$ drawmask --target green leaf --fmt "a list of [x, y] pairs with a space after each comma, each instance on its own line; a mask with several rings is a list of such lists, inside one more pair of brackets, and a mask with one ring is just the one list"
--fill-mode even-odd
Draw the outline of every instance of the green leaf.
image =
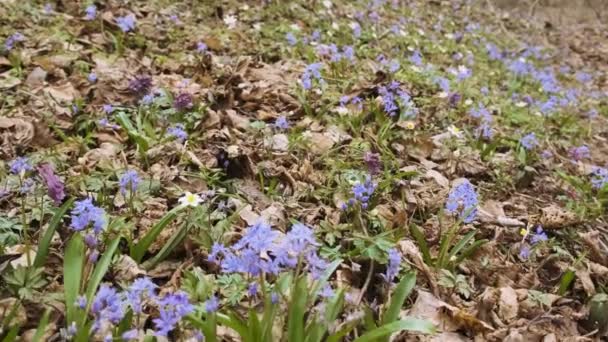
[[402, 320], [390, 323], [377, 328], [366, 333], [353, 341], [354, 342], [376, 342], [379, 338], [384, 337], [396, 332], [404, 330], [421, 332], [422, 333], [431, 334], [435, 332], [435, 328], [434, 324], [427, 320], [412, 318], [407, 318]]
[[82, 236], [76, 232], [72, 237], [68, 243], [65, 253], [64, 262], [63, 278], [64, 282], [64, 293], [66, 309], [66, 324], [68, 325], [76, 320], [76, 308], [75, 304], [80, 291], [81, 282], [85, 253], [85, 247]]
[[413, 271], [411, 271], [406, 274], [402, 278], [392, 295], [389, 305], [382, 318], [382, 325], [388, 324], [393, 322], [397, 320], [402, 307], [405, 301], [413, 289], [415, 285], [416, 281], [416, 273]]
[[239, 317], [232, 313], [228, 315], [221, 314], [216, 312], [217, 321], [222, 324], [236, 331], [240, 336], [243, 342], [253, 342], [253, 338], [249, 335], [249, 331], [247, 327], [243, 321]]
[[141, 152], [146, 152], [149, 148], [149, 143], [147, 138], [143, 135], [135, 128], [125, 112], [120, 112], [114, 116], [118, 123], [126, 130], [128, 134], [135, 142], [138, 146]]
[[424, 235], [415, 224], [411, 224], [413, 225], [410, 225], [410, 231], [412, 235], [415, 239], [418, 244], [422, 254], [424, 262], [427, 264], [431, 264], [432, 260], [429, 248], [426, 242], [426, 240]]
[[86, 294], [87, 303], [92, 303], [93, 297], [96, 293], [97, 289], [108, 269], [111, 263], [114, 254], [117, 248], [121, 238], [115, 238], [112, 242], [106, 249], [103, 255], [97, 263], [95, 268], [92, 274], [89, 278], [87, 287]]
[[159, 221], [157, 224], [152, 227], [148, 233], [141, 238], [139, 242], [132, 247], [130, 253], [131, 257], [139, 264], [151, 244], [155, 241], [158, 236], [167, 225], [175, 218], [177, 213], [183, 209], [183, 206], [178, 206], [165, 214]]
[[189, 230], [190, 226], [188, 223], [184, 223], [176, 234], [172, 235], [159, 252], [155, 254], [152, 258], [143, 263], [142, 267], [146, 270], [148, 270], [152, 268], [161, 261], [165, 259], [185, 238]]
[[36, 255], [34, 262], [34, 267], [41, 267], [45, 264], [49, 249], [52, 238], [55, 232], [63, 217], [67, 211], [72, 205], [75, 199], [71, 198], [60, 207], [53, 217], [49, 223], [48, 227], [43, 237], [39, 241], [38, 247]]
[[19, 326], [15, 326], [11, 328], [11, 329], [2, 341], [3, 342], [12, 342], [16, 341], [18, 332], [19, 332]]
[[306, 311], [307, 297], [308, 297], [307, 282], [305, 277], [300, 277], [296, 282], [291, 294], [290, 299], [288, 317], [288, 341], [293, 342], [304, 342], [304, 320]]
[[488, 242], [487, 238], [482, 240], [478, 240], [462, 251], [462, 253], [458, 256], [454, 262], [455, 265], [459, 264], [460, 262], [466, 258], [467, 258], [473, 254], [479, 247]]
[[560, 280], [560, 285], [558, 291], [558, 295], [562, 296], [567, 292], [571, 284], [575, 278], [575, 272], [569, 268], [562, 276]]
[[472, 230], [463, 237], [450, 251], [448, 255], [448, 260], [452, 260], [452, 257], [454, 257], [468, 244], [470, 240], [475, 238], [474, 237], [476, 232], [476, 230]]
[[34, 336], [32, 340], [33, 342], [37, 342], [41, 341], [48, 323], [51, 310], [47, 308], [44, 313], [39, 323]]
[[320, 342], [323, 338], [327, 331], [330, 323], [336, 320], [337, 317], [342, 310], [344, 302], [344, 289], [340, 289], [336, 295], [329, 300], [326, 304], [326, 308], [325, 313], [322, 320], [316, 319], [313, 324], [306, 328], [307, 334], [306, 338], [306, 342]]

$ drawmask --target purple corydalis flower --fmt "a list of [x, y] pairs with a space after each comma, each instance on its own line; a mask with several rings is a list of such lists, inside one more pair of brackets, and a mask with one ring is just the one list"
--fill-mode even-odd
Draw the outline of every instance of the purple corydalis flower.
[[285, 130], [289, 128], [289, 123], [286, 117], [285, 116], [281, 116], [277, 118], [274, 124], [275, 127], [281, 129]]
[[92, 225], [93, 231], [97, 234], [102, 231], [106, 222], [104, 210], [94, 205], [91, 198], [89, 198], [75, 202], [74, 208], [71, 212], [71, 219], [72, 221], [70, 227], [75, 231], [82, 231], [90, 225]]
[[445, 208], [448, 213], [453, 214], [457, 214], [464, 223], [471, 223], [475, 219], [477, 212], [477, 207], [478, 203], [477, 194], [472, 184], [468, 180], [464, 179], [460, 184], [453, 188], [448, 197]]
[[533, 134], [533, 132], [526, 135], [520, 139], [520, 144], [527, 150], [531, 150], [535, 148], [539, 143], [534, 132]]
[[59, 178], [54, 172], [53, 167], [49, 164], [43, 164], [38, 167], [39, 174], [48, 188], [48, 194], [50, 198], [54, 201], [56, 205], [59, 205], [65, 197], [64, 186], [63, 182]]
[[184, 92], [182, 92], [176, 96], [174, 100], [173, 105], [175, 109], [181, 111], [185, 110], [190, 109], [193, 107], [193, 98], [191, 94]]
[[116, 19], [116, 23], [122, 31], [126, 33], [127, 32], [134, 30], [136, 25], [136, 18], [134, 14], [131, 13], [127, 15], [122, 17], [117, 17]]
[[171, 127], [167, 130], [167, 134], [171, 137], [172, 137], [181, 142], [185, 141], [188, 137], [188, 135], [185, 130], [185, 126], [182, 124], [176, 124], [175, 126]]
[[371, 152], [367, 151], [369, 152], [366, 152], [363, 158], [364, 162], [365, 162], [369, 172], [372, 175], [378, 174], [381, 170], [381, 165], [380, 154]]
[[16, 175], [17, 175], [33, 170], [33, 168], [28, 159], [24, 157], [18, 157], [11, 161], [9, 165], [10, 172]]
[[129, 170], [123, 174], [119, 182], [120, 192], [124, 197], [128, 190], [133, 194], [135, 193], [140, 182], [139, 176], [135, 170]]
[[93, 4], [88, 6], [87, 6], [85, 10], [85, 14], [86, 14], [84, 19], [88, 21], [94, 20], [97, 15], [97, 7]]
[[140, 94], [144, 94], [149, 92], [152, 87], [152, 78], [148, 76], [137, 76], [137, 77], [130, 81], [129, 86], [130, 90], [135, 93]]
[[395, 248], [391, 248], [388, 252], [388, 262], [386, 272], [382, 276], [386, 282], [390, 282], [398, 275], [400, 268], [401, 259], [402, 255]]

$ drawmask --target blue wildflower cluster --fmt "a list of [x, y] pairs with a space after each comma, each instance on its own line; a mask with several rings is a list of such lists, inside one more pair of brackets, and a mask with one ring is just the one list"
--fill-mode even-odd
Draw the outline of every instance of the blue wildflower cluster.
[[470, 115], [475, 119], [479, 120], [479, 125], [476, 130], [476, 135], [480, 138], [491, 139], [493, 135], [493, 131], [491, 126], [493, 119], [488, 109], [480, 102], [477, 107], [470, 110]]
[[392, 247], [388, 252], [388, 261], [387, 268], [385, 272], [382, 276], [385, 281], [390, 283], [398, 275], [400, 268], [402, 254], [396, 249]]
[[84, 19], [88, 21], [94, 20], [96, 18], [97, 14], [97, 7], [93, 4], [88, 6], [87, 6], [85, 10], [85, 15]]
[[9, 36], [5, 41], [4, 46], [5, 50], [9, 51], [13, 49], [16, 43], [21, 42], [25, 40], [25, 36], [22, 34], [18, 32], [17, 32]]
[[171, 127], [167, 130], [167, 135], [170, 137], [174, 138], [180, 142], [184, 142], [188, 137], [188, 135], [183, 124], [176, 124], [175, 126]]
[[382, 86], [378, 88], [378, 92], [382, 99], [384, 110], [389, 116], [393, 117], [399, 114], [399, 119], [403, 119], [405, 120], [415, 118], [418, 112], [418, 110], [409, 94], [401, 89], [398, 82], [394, 81], [387, 86]]
[[286, 32], [285, 38], [289, 46], [295, 46], [298, 42], [297, 38], [295, 36], [292, 32], [288, 32], [287, 34]]
[[353, 195], [347, 202], [342, 205], [342, 209], [345, 210], [356, 205], [356, 204], [360, 204], [362, 209], [367, 209], [369, 204], [368, 204], [377, 186], [377, 184], [373, 182], [371, 176], [367, 176], [365, 182], [357, 182], [353, 185], [351, 190]]
[[254, 225], [249, 227], [241, 239], [228, 248], [216, 242], [212, 247], [208, 258], [210, 262], [218, 263], [223, 273], [240, 273], [255, 277], [266, 274], [271, 275], [276, 275], [285, 270], [295, 269], [300, 264], [305, 263], [304, 269], [310, 274], [313, 279], [318, 279], [325, 270], [328, 264], [326, 260], [318, 256], [317, 251], [319, 244], [316, 240], [312, 229], [301, 223], [294, 224], [289, 232], [283, 235], [272, 229], [270, 225], [261, 219]]
[[285, 130], [289, 128], [289, 123], [286, 117], [285, 116], [281, 116], [277, 118], [274, 124], [275, 127], [279, 129]]
[[534, 132], [533, 134], [533, 132], [526, 135], [520, 139], [520, 144], [527, 150], [532, 150], [537, 147], [539, 143]]
[[129, 170], [123, 174], [120, 179], [119, 183], [120, 192], [124, 197], [128, 191], [129, 192], [134, 195], [140, 182], [138, 174], [135, 170]]
[[12, 174], [19, 175], [25, 173], [25, 172], [33, 170], [33, 168], [28, 159], [24, 157], [18, 157], [9, 163], [9, 169]]
[[471, 223], [476, 218], [478, 201], [477, 194], [473, 186], [469, 181], [465, 179], [459, 184], [453, 188], [448, 197], [445, 208], [448, 213], [453, 214], [457, 214], [464, 223]]
[[572, 147], [568, 152], [571, 159], [576, 162], [576, 161], [580, 161], [584, 159], [588, 159], [591, 158], [590, 150], [589, 150], [588, 146], [584, 145], [576, 147]]
[[[95, 318], [90, 331], [94, 334], [106, 334], [104, 338], [111, 341], [113, 336], [109, 331], [120, 324], [126, 316], [129, 310], [138, 317], [144, 313], [143, 306], [155, 307], [159, 315], [151, 321], [154, 323], [154, 335], [166, 337], [177, 327], [184, 317], [194, 311], [194, 307], [190, 302], [187, 293], [180, 291], [166, 294], [162, 297], [156, 294], [157, 286], [147, 277], [135, 279], [131, 286], [120, 292], [113, 287], [106, 284], [101, 285], [90, 306], [90, 314]], [[137, 338], [138, 334], [137, 328], [126, 331], [122, 338], [128, 340]], [[86, 300], [82, 296], [75, 305], [81, 309], [86, 308]]]
[[315, 82], [320, 86], [322, 86], [326, 83], [321, 74], [321, 69], [323, 68], [323, 64], [319, 62], [313, 63], [307, 66], [301, 78], [301, 82], [302, 86], [305, 90], [311, 90]]
[[126, 33], [134, 30], [136, 25], [136, 18], [134, 14], [131, 13], [125, 16], [116, 18], [116, 23], [122, 31]]
[[591, 176], [591, 183], [593, 188], [596, 189], [603, 189], [608, 183], [608, 169], [601, 167], [594, 167]]

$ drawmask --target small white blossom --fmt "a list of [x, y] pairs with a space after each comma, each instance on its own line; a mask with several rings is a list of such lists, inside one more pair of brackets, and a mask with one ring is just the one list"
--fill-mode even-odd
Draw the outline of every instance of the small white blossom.
[[234, 29], [236, 26], [238, 21], [235, 15], [227, 15], [223, 20], [229, 29]]
[[193, 207], [198, 206], [201, 202], [202, 204], [203, 200], [198, 194], [194, 194], [189, 192], [185, 192], [185, 194], [177, 201], [183, 206], [189, 206]]

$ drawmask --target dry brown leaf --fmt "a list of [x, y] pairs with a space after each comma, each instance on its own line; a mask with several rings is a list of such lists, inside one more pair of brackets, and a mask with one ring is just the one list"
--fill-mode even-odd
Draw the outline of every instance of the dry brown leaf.
[[600, 236], [600, 232], [596, 230], [593, 230], [586, 233], [579, 233], [579, 235], [582, 239], [585, 245], [589, 248], [590, 254], [590, 258], [594, 261], [599, 263], [605, 266], [608, 266], [608, 260], [607, 251], [600, 246], [599, 240]]
[[121, 255], [113, 266], [113, 268], [115, 271], [115, 278], [126, 283], [128, 283], [140, 276], [146, 274], [146, 272], [138, 267], [138, 265], [132, 258], [127, 255]]
[[86, 165], [88, 167], [92, 167], [98, 163], [112, 162], [120, 149], [119, 146], [109, 143], [100, 143], [100, 146], [85, 153], [82, 157], [78, 159], [78, 163], [82, 165]]
[[35, 335], [36, 335], [37, 329], [30, 329], [26, 331], [21, 335], [21, 340], [19, 341], [26, 342], [27, 342], [49, 341], [53, 335], [54, 335], [57, 330], [57, 326], [54, 322], [49, 322], [46, 326], [42, 335], [42, 337], [37, 340], [34, 339]]
[[35, 127], [31, 122], [21, 118], [11, 117], [0, 117], [0, 136], [2, 140], [2, 144], [8, 146], [13, 147], [10, 145], [27, 145], [31, 142], [35, 135]]
[[518, 304], [517, 295], [514, 289], [510, 287], [503, 287], [499, 289], [500, 294], [498, 304], [498, 314], [505, 322], [509, 323], [518, 317]]
[[[15, 307], [15, 306], [18, 301], [16, 298], [6, 298], [0, 300], [0, 322], [4, 322], [4, 320], [11, 312]], [[22, 304], [19, 304], [13, 316], [11, 323], [17, 326], [23, 326], [27, 321], [27, 315], [25, 309]]]
[[71, 82], [65, 82], [62, 84], [47, 87], [43, 90], [53, 99], [57, 102], [61, 104], [67, 104], [71, 105], [75, 99], [80, 97], [80, 94], [74, 87]]
[[449, 188], [449, 180], [440, 173], [437, 171], [430, 169], [426, 171], [425, 177], [429, 179], [434, 179], [436, 183], [445, 188]]
[[10, 70], [1, 74], [0, 75], [0, 89], [2, 90], [6, 90], [15, 87], [20, 84], [21, 84], [21, 80], [18, 78], [12, 75], [11, 71]]
[[580, 265], [575, 269], [576, 280], [582, 285], [582, 286], [586, 294], [590, 297], [596, 294], [596, 290], [593, 282], [590, 275], [589, 271], [585, 269]]
[[492, 200], [486, 200], [482, 206], [478, 207], [478, 217], [481, 222], [483, 222], [495, 224], [508, 227], [525, 227], [525, 223], [519, 220], [507, 217], [506, 216], [503, 209], [504, 204], [500, 202]]
[[39, 67], [35, 67], [30, 73], [27, 78], [25, 82], [28, 86], [33, 87], [39, 86], [44, 84], [45, 81], [47, 76], [47, 72], [43, 69]]

